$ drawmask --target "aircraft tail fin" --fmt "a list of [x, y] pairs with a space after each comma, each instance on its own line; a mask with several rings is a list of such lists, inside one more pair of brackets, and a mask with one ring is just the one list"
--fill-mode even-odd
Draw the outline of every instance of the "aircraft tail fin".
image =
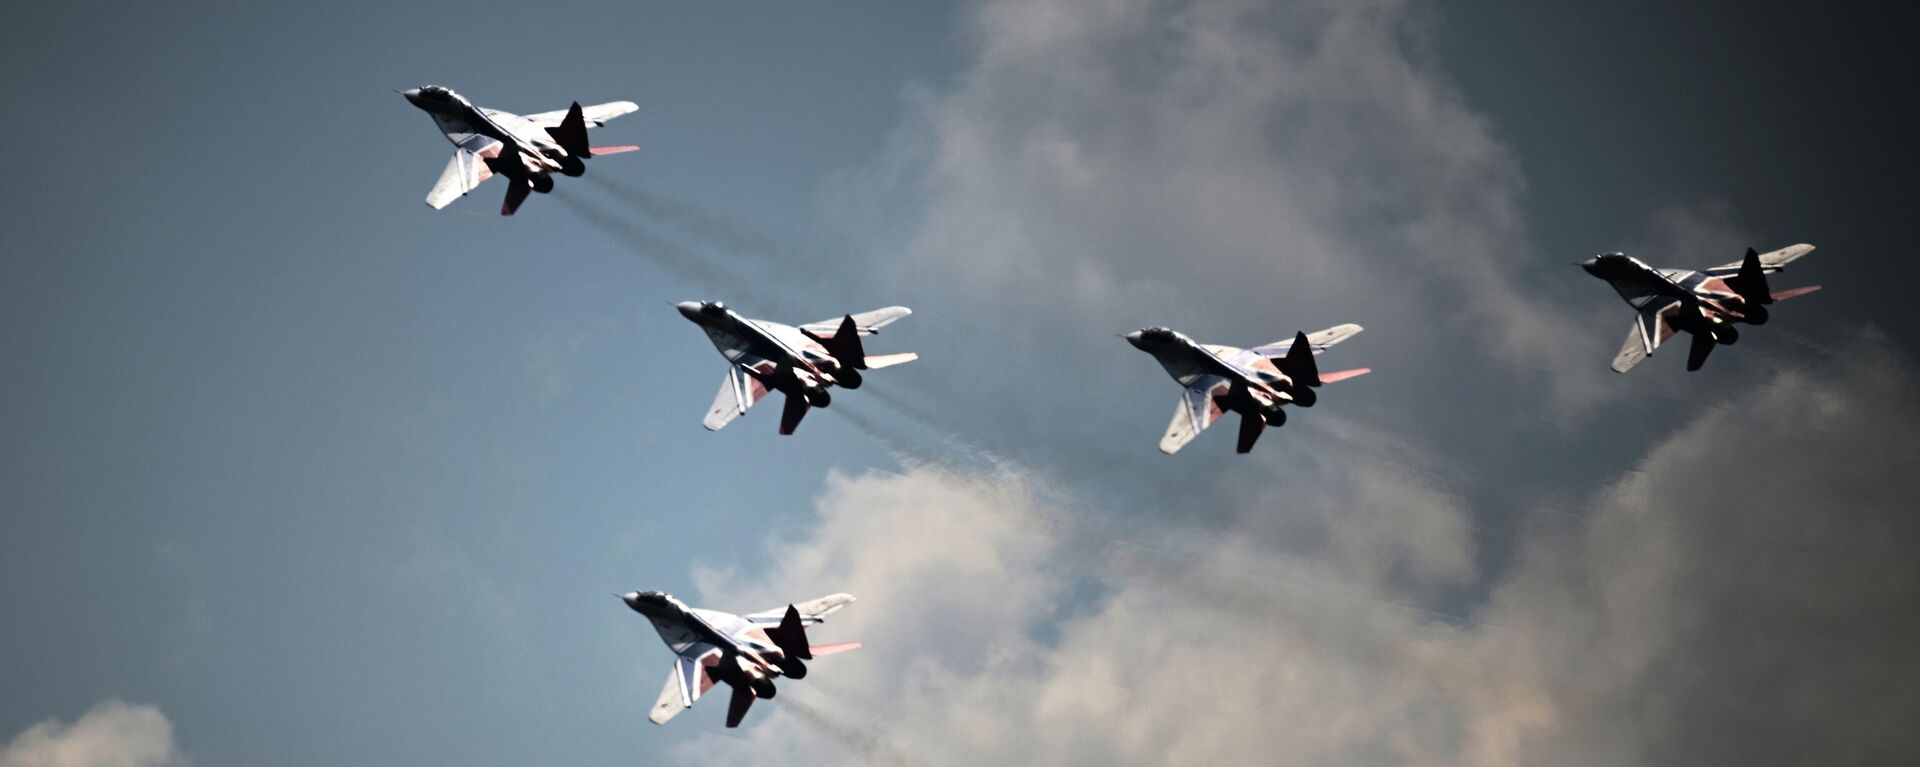
[[1263, 432], [1266, 425], [1265, 420], [1257, 414], [1243, 413], [1241, 419], [1236, 447], [1236, 452], [1242, 454], [1249, 453], [1254, 445]]
[[846, 315], [833, 334], [825, 337], [803, 330], [806, 335], [822, 345], [832, 357], [843, 365], [857, 370], [868, 368], [864, 350], [857, 324], [851, 315]]
[[1700, 369], [1717, 343], [1711, 334], [1703, 332], [1693, 333], [1686, 369], [1690, 371], [1696, 371]]
[[518, 179], [510, 178], [501, 210], [501, 216], [512, 216], [526, 199], [532, 188], [526, 183]]
[[1763, 264], [1756, 250], [1749, 247], [1737, 273], [1725, 280], [1729, 288], [1746, 300], [1759, 304], [1771, 304], [1775, 299], [1768, 287]]
[[780, 435], [791, 435], [805, 416], [810, 407], [803, 396], [795, 394], [787, 394], [785, 398], [779, 431]]
[[748, 685], [742, 684], [733, 685], [725, 727], [730, 728], [737, 728], [757, 696]]
[[592, 150], [588, 143], [586, 123], [581, 105], [577, 101], [572, 104], [560, 125], [546, 128], [547, 133], [570, 155], [584, 158], [593, 157]]
[[1274, 360], [1276, 367], [1296, 383], [1308, 386], [1318, 386], [1322, 383], [1315, 360], [1312, 347], [1305, 333], [1298, 332], [1287, 354]]
[[790, 604], [780, 624], [765, 631], [766, 635], [787, 657], [805, 660], [811, 659], [813, 655], [807, 640], [802, 619], [796, 607]]

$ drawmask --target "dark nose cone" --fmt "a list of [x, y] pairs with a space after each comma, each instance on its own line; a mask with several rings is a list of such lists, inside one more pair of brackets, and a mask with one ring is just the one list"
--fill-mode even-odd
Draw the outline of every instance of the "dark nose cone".
[[421, 89], [415, 88], [400, 92], [410, 103], [418, 106], [420, 103]]
[[639, 598], [640, 596], [638, 592], [630, 592], [620, 596], [630, 609], [640, 613]]
[[1600, 257], [1596, 256], [1576, 264], [1591, 275], [1600, 276]]
[[688, 301], [674, 304], [675, 308], [685, 317], [691, 320], [696, 320], [700, 315], [703, 304], [700, 302]]

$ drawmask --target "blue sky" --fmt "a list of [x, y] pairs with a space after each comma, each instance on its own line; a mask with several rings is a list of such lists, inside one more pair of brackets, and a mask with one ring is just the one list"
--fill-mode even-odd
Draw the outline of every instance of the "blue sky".
[[[1551, 11], [1515, 4], [933, 4], [643, 4], [38, 7], [3, 34], [16, 143], [0, 274], [2, 601], [0, 739], [113, 698], [157, 707], [194, 764], [652, 763], [714, 747], [819, 748], [787, 712], [742, 736], [700, 709], [661, 729], [643, 722], [668, 654], [609, 594], [639, 586], [716, 599], [799, 599], [888, 579], [939, 584], [920, 605], [862, 602], [855, 627], [913, 624], [822, 697], [871, 740], [827, 742], [825, 759], [876, 757], [859, 743], [911, 743], [924, 763], [992, 752], [981, 742], [927, 743], [938, 710], [911, 696], [889, 720], [890, 687], [1005, 672], [974, 653], [900, 646], [963, 624], [1052, 660], [1139, 593], [1099, 568], [1113, 540], [1179, 558], [1303, 569], [1364, 593], [1333, 605], [1411, 605], [1425, 617], [1404, 631], [1467, 631], [1486, 654], [1490, 621], [1524, 626], [1538, 537], [1560, 509], [1603, 520], [1652, 459], [1744, 429], [1767, 439], [1810, 390], [1910, 419], [1901, 388], [1913, 339], [1893, 236], [1897, 137], [1876, 112], [1895, 93], [1861, 40], [1875, 25], [1762, 7], [1739, 19], [1620, 5]], [[1208, 341], [1249, 345], [1350, 320], [1370, 327], [1328, 364], [1377, 368], [1237, 462], [1217, 433], [1172, 459], [1151, 451], [1176, 390], [1113, 333], [1166, 322]], [[697, 425], [724, 368], [706, 340], [665, 302], [711, 296], [768, 319], [804, 322], [901, 302], [920, 310], [869, 346], [924, 359], [880, 374], [784, 439], [764, 411], [711, 435]], [[1702, 266], [1801, 240], [1822, 246], [1789, 281], [1829, 285], [1694, 377], [1664, 354], [1623, 379], [1604, 370], [1628, 319], [1610, 293], [1567, 264], [1621, 248], [1661, 263]], [[432, 82], [519, 113], [622, 98], [641, 105], [595, 137], [644, 146], [502, 220], [497, 183], [439, 213], [420, 204], [450, 149], [424, 116], [391, 91]], [[1911, 499], [1891, 470], [1812, 470], [1781, 499], [1846, 479], [1870, 512]], [[1053, 524], [1045, 549], [1000, 523], [964, 524], [988, 501]], [[1883, 442], [1870, 422], [1840, 420], [1861, 431], [1778, 448], [1797, 459]], [[1315, 755], [1329, 761], [1420, 761], [1359, 736]], [[1820, 634], [1796, 640], [1882, 659], [1909, 679], [1911, 658]], [[585, 204], [657, 239], [652, 252], [578, 215]], [[892, 547], [907, 570], [811, 566], [810, 552], [866, 563]], [[1843, 536], [1799, 565], [1828, 573], [1860, 541]], [[1636, 753], [1578, 752], [1652, 762], [1699, 752], [1665, 741]], [[1846, 614], [1866, 622], [1913, 606], [1906, 592]], [[1007, 560], [925, 571], [974, 544]], [[1607, 696], [1546, 686], [1565, 712]], [[1447, 711], [1485, 697], [1444, 686], [1432, 697]], [[1179, 762], [1180, 751], [1118, 752], [1120, 762]], [[1702, 615], [1740, 601], [1716, 591], [1694, 605]], [[834, 538], [865, 522], [898, 538]], [[1725, 702], [1678, 712], [1712, 724]], [[1686, 505], [1647, 501], [1667, 525]], [[906, 457], [968, 455], [932, 469]], [[755, 278], [730, 294], [717, 273]], [[1767, 689], [1729, 671], [1733, 691]], [[1014, 612], [981, 601], [1004, 588]]]

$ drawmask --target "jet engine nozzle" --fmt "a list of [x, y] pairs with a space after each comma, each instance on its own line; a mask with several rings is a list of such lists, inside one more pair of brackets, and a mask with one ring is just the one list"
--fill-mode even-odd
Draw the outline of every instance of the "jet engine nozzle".
[[781, 673], [785, 676], [796, 680], [805, 678], [808, 672], [808, 668], [804, 662], [796, 658], [783, 656], [774, 660], [775, 666], [780, 669]]

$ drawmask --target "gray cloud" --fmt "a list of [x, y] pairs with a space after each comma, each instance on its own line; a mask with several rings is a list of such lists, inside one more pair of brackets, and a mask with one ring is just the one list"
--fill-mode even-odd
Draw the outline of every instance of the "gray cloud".
[[184, 767], [189, 763], [174, 741], [172, 725], [157, 707], [145, 705], [130, 705], [117, 700], [108, 700], [98, 704], [70, 724], [49, 720], [29, 727], [0, 749], [0, 767]]

